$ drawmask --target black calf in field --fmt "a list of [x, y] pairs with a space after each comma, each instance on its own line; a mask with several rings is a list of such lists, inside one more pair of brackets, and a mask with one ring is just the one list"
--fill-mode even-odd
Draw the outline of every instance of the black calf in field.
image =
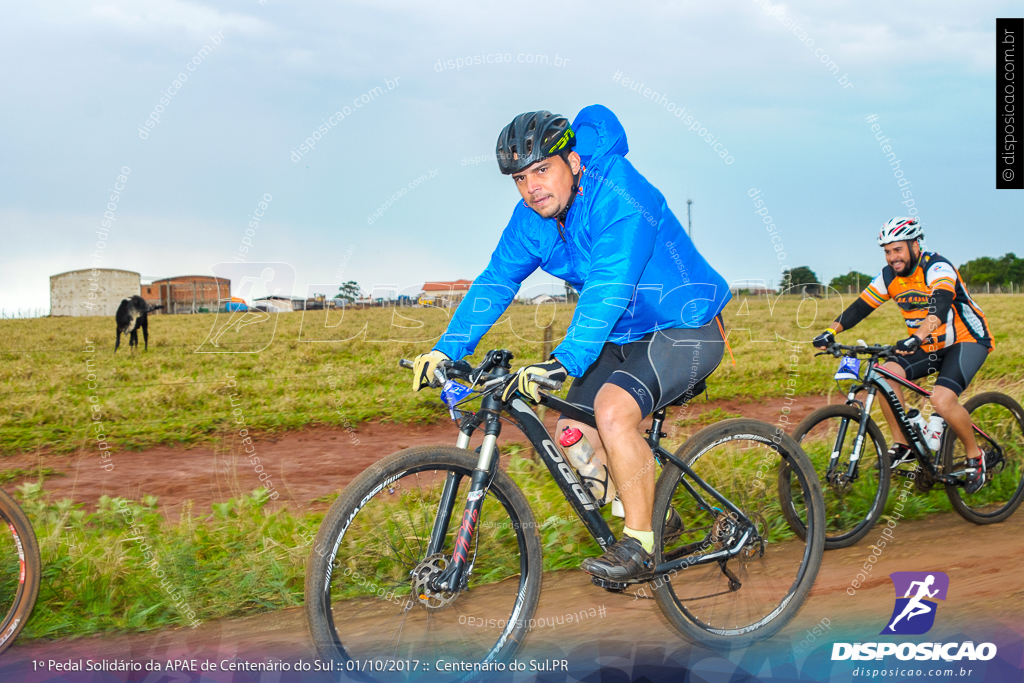
[[148, 350], [148, 313], [163, 308], [163, 305], [151, 306], [140, 296], [135, 295], [128, 299], [123, 299], [115, 315], [117, 327], [117, 337], [115, 347], [115, 353], [119, 346], [121, 334], [130, 335], [129, 344], [130, 348], [134, 346], [137, 351], [138, 341], [138, 330], [142, 328], [145, 344], [145, 349]]

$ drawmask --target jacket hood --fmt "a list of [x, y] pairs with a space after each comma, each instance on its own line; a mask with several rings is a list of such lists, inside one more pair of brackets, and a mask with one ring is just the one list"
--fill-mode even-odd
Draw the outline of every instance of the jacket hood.
[[580, 111], [572, 125], [576, 138], [575, 151], [579, 154], [584, 165], [588, 165], [594, 160], [610, 155], [624, 156], [629, 152], [625, 131], [615, 115], [605, 106], [594, 104], [586, 107]]

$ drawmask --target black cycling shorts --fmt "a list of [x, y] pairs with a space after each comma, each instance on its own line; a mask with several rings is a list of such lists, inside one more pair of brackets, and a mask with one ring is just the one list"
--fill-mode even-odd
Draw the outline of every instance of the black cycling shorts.
[[979, 343], [961, 342], [946, 348], [929, 353], [919, 348], [908, 356], [896, 356], [895, 360], [905, 371], [908, 379], [915, 380], [939, 372], [934, 385], [945, 387], [953, 391], [959, 396], [967, 387], [986, 359], [989, 351], [988, 347]]
[[567, 401], [593, 409], [597, 393], [606, 382], [624, 388], [635, 399], [645, 417], [660, 408], [674, 402], [715, 370], [723, 358], [725, 344], [717, 319], [700, 328], [672, 328], [649, 333], [637, 341], [621, 345], [609, 342], [605, 343], [599, 356], [580, 378], [575, 379], [566, 397]]

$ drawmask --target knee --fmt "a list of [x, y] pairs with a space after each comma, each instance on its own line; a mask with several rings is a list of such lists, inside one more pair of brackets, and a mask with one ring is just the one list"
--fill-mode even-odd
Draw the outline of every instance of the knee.
[[599, 392], [594, 402], [595, 416], [599, 431], [603, 433], [613, 433], [629, 429], [635, 429], [640, 420], [639, 408], [634, 400], [622, 389], [610, 384]]
[[959, 405], [958, 398], [955, 392], [945, 387], [937, 386], [934, 390], [930, 400], [934, 408], [941, 414]]
[[886, 370], [906, 379], [907, 375], [905, 369], [898, 363], [890, 361], [886, 363], [881, 367]]

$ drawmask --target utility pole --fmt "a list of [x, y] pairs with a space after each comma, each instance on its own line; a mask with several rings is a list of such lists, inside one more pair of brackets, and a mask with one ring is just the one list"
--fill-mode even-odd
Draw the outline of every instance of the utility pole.
[[688, 230], [688, 237], [692, 240], [692, 229], [691, 210], [692, 200], [688, 198], [686, 203], [687, 203]]

